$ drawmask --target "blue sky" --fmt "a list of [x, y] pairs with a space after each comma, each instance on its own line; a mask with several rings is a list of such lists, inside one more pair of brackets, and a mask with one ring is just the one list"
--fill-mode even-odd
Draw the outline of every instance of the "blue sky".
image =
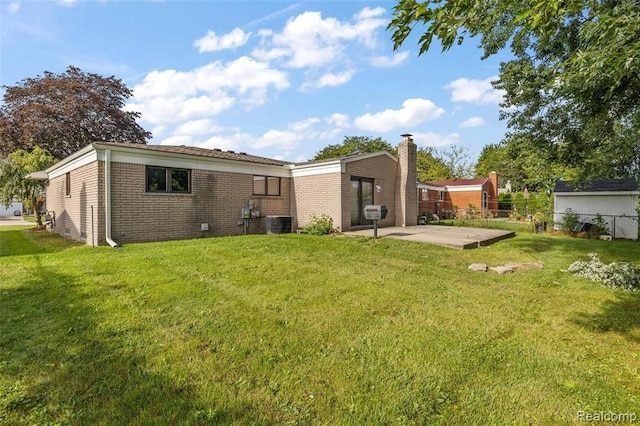
[[232, 150], [292, 161], [306, 161], [326, 145], [341, 143], [345, 136], [380, 136], [395, 146], [403, 133], [412, 133], [418, 146], [467, 146], [474, 161], [484, 145], [502, 140], [506, 125], [498, 120], [500, 96], [488, 83], [498, 75], [500, 55], [481, 61], [481, 52], [471, 39], [443, 54], [438, 46], [418, 57], [419, 27], [398, 51], [392, 51], [391, 34], [386, 28], [395, 2], [391, 1], [129, 1], [53, 1], [1, 0], [1, 45], [0, 84], [9, 85], [47, 71], [63, 72], [69, 64], [90, 72], [122, 79], [135, 93], [126, 108], [143, 113], [139, 123], [154, 134], [151, 144], [191, 145]]

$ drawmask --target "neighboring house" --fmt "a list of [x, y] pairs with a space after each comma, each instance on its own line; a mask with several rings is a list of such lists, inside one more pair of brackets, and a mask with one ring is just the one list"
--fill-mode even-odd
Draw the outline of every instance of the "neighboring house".
[[327, 214], [333, 219], [334, 227], [343, 231], [372, 227], [372, 223], [363, 218], [363, 206], [370, 204], [385, 204], [390, 211], [378, 226], [407, 226], [416, 224], [418, 214], [416, 190], [416, 146], [409, 135], [404, 135], [396, 157], [386, 151], [297, 164], [230, 151], [182, 146], [144, 145], [95, 142], [47, 169], [47, 205], [55, 232], [90, 245], [130, 243], [266, 232], [274, 221], [281, 221], [283, 233], [306, 225], [312, 214]]
[[22, 215], [23, 209], [23, 203], [19, 201], [13, 201], [9, 206], [5, 207], [4, 205], [0, 204], [0, 217], [5, 216], [11, 216]]
[[492, 171], [488, 178], [460, 179], [425, 182], [418, 183], [419, 193], [419, 209], [420, 213], [428, 212], [437, 215], [442, 218], [450, 217], [467, 210], [470, 205], [482, 211], [484, 215], [495, 215], [498, 209], [498, 191], [497, 184], [498, 180], [497, 173]]
[[569, 209], [573, 212], [578, 214], [581, 222], [592, 223], [597, 214], [600, 214], [606, 223], [613, 237], [636, 240], [638, 239], [638, 214], [636, 210], [638, 206], [638, 198], [640, 194], [636, 180], [632, 179], [624, 179], [620, 180], [595, 180], [580, 186], [575, 185], [569, 182], [561, 181], [556, 182], [554, 192], [554, 221], [558, 227], [562, 222], [564, 216]]

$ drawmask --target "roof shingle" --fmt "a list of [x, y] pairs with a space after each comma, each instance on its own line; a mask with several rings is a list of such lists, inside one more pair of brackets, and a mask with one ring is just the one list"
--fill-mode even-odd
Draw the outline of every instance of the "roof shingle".
[[225, 151], [218, 149], [209, 149], [190, 146], [157, 145], [137, 144], [133, 144], [106, 142], [96, 142], [97, 145], [102, 145], [161, 152], [192, 155], [202, 157], [215, 158], [255, 163], [282, 166], [292, 164], [290, 162], [252, 155], [247, 154], [243, 152], [238, 153], [233, 151]]
[[558, 193], [575, 192], [608, 192], [631, 191], [638, 191], [638, 185], [635, 179], [602, 179], [600, 180], [594, 180], [580, 184], [560, 180], [556, 181], [554, 192]]

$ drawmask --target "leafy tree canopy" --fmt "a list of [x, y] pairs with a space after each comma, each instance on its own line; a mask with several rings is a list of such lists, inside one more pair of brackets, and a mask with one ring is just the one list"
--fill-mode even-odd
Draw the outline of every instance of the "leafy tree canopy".
[[45, 191], [45, 182], [41, 180], [37, 180], [27, 179], [26, 176], [31, 173], [43, 170], [54, 164], [56, 160], [44, 150], [37, 146], [30, 152], [23, 150], [19, 150], [9, 154], [8, 159], [0, 162], [0, 203], [7, 207], [10, 205], [13, 200], [21, 200], [34, 209], [39, 226], [43, 226], [40, 219], [40, 211], [38, 203], [38, 197]]
[[468, 147], [462, 146], [451, 145], [436, 152], [436, 155], [444, 164], [450, 175], [443, 179], [461, 179], [473, 177], [474, 169], [474, 165], [471, 161]]
[[[368, 153], [384, 151], [397, 155], [397, 149], [380, 137], [372, 138], [368, 136], [346, 136], [342, 144], [334, 144], [326, 146], [313, 157], [312, 161], [335, 158], [356, 153]], [[431, 147], [419, 147], [417, 150], [417, 173], [419, 181], [426, 181], [448, 179], [454, 176], [451, 169], [444, 159], [441, 153]]]
[[395, 48], [399, 47], [416, 27], [425, 30], [419, 41], [421, 54], [429, 49], [434, 39], [439, 41], [444, 52], [469, 37], [478, 37], [485, 58], [509, 47], [515, 59], [503, 63], [495, 87], [506, 92], [501, 117], [507, 120], [510, 131], [503, 142], [520, 144], [525, 138], [527, 151], [540, 153], [554, 164], [561, 164], [577, 171], [577, 178], [638, 176], [640, 149], [635, 137], [640, 129], [640, 111], [636, 101], [640, 96], [640, 7], [636, 0], [558, 0], [514, 2], [507, 0], [429, 0], [425, 1], [399, 0], [394, 9], [394, 17], [390, 24]]
[[6, 155], [19, 149], [31, 150], [36, 145], [46, 150], [57, 159], [62, 159], [94, 141], [103, 141], [144, 144], [152, 135], [135, 122], [140, 113], [123, 110], [126, 100], [132, 96], [132, 91], [120, 80], [113, 77], [106, 78], [96, 74], [83, 72], [78, 68], [71, 66], [65, 72], [58, 74], [46, 71], [43, 76], [25, 79], [13, 86], [4, 86], [4, 102], [0, 109], [0, 155]]
[[417, 151], [417, 173], [418, 181], [424, 182], [427, 181], [432, 181], [443, 180], [451, 178], [453, 174], [453, 172], [441, 157], [440, 153], [432, 147], [419, 147]]
[[397, 150], [393, 146], [383, 139], [379, 137], [374, 138], [367, 136], [345, 136], [344, 140], [342, 144], [336, 144], [328, 145], [320, 151], [311, 159], [312, 161], [336, 158], [342, 156], [353, 154], [359, 154], [376, 152], [381, 151], [387, 151], [392, 153], [395, 155]]

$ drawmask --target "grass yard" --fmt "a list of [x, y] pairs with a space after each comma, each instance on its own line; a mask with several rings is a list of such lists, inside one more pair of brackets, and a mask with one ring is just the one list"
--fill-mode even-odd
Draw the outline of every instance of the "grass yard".
[[[578, 412], [640, 413], [640, 295], [616, 290], [561, 272], [574, 260], [596, 251], [604, 262], [640, 260], [640, 244], [566, 238], [525, 233], [486, 248], [459, 251], [400, 240], [296, 235], [257, 235], [93, 248], [74, 244], [46, 233], [3, 227], [0, 231], [0, 422], [10, 424], [446, 424], [575, 424]], [[509, 261], [535, 262], [543, 260], [546, 269], [503, 275], [467, 272], [469, 263], [484, 262], [494, 266]]]

